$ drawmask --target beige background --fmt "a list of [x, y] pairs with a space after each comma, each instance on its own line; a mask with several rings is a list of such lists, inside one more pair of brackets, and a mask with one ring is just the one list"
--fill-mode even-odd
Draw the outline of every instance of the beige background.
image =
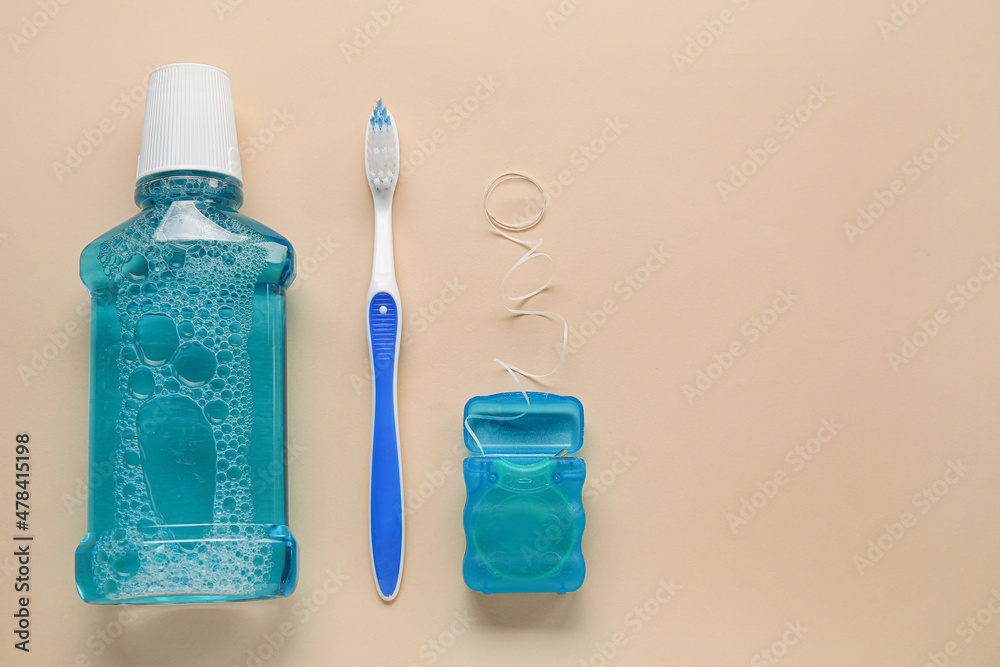
[[[728, 0], [655, 2], [334, 3], [203, 0], [151, 4], [12, 0], [0, 9], [3, 143], [0, 254], [3, 286], [0, 502], [0, 663], [7, 665], [254, 665], [444, 665], [768, 665], [809, 666], [934, 664], [994, 667], [1000, 659], [1000, 619], [987, 606], [1000, 586], [1000, 410], [1000, 281], [984, 261], [999, 253], [1000, 7], [994, 2]], [[237, 605], [127, 609], [86, 606], [74, 593], [72, 552], [85, 530], [87, 397], [88, 335], [60, 336], [86, 323], [77, 257], [85, 244], [131, 214], [145, 77], [152, 66], [179, 61], [211, 62], [231, 73], [243, 152], [247, 214], [283, 232], [299, 251], [299, 278], [289, 292], [290, 523], [302, 549], [300, 586], [289, 599]], [[587, 409], [587, 582], [574, 595], [487, 596], [471, 593], [461, 581], [461, 409], [469, 396], [513, 389], [494, 356], [540, 371], [556, 362], [557, 324], [507, 315], [496, 289], [519, 248], [492, 233], [481, 212], [482, 191], [494, 174], [522, 169], [547, 182], [566, 181], [537, 231], [555, 262], [554, 285], [532, 304], [564, 314], [579, 337], [561, 370], [534, 387], [579, 396]], [[402, 353], [399, 382], [405, 485], [428, 496], [410, 513], [403, 592], [392, 606], [380, 603], [371, 583], [365, 510], [370, 405], [363, 313], [371, 256], [372, 206], [362, 167], [363, 124], [380, 95], [398, 120], [404, 159], [420, 165], [402, 177], [395, 199], [397, 269], [410, 341]], [[32, 653], [12, 650], [13, 435], [32, 436]], [[844, 228], [897, 180], [895, 202], [860, 236]], [[761, 149], [769, 159], [724, 199], [717, 184]], [[827, 418], [838, 431], [809, 462], [793, 452], [818, 433]], [[19, 373], [53, 340], [64, 342], [35, 376]], [[744, 499], [762, 505], [744, 526], [730, 526]], [[906, 364], [891, 363], [913, 334], [922, 347]], [[702, 370], [716, 377], [701, 396], [684, 396]], [[784, 314], [767, 313], [779, 289], [796, 298]], [[645, 270], [650, 247], [672, 255], [658, 271]], [[368, 24], [375, 36], [353, 53], [344, 50]], [[294, 632], [275, 652], [261, 646], [283, 628]], [[734, 345], [741, 353], [727, 369], [711, 365]], [[454, 303], [437, 302], [450, 280], [462, 287]], [[496, 201], [507, 213], [520, 206], [512, 188]], [[944, 321], [931, 338], [918, 333], [940, 310]], [[872, 541], [892, 548], [865, 566]], [[910, 160], [926, 152], [936, 161], [923, 171]], [[978, 290], [970, 301], [954, 292], [959, 284]], [[458, 117], [454, 104], [477, 108]]]

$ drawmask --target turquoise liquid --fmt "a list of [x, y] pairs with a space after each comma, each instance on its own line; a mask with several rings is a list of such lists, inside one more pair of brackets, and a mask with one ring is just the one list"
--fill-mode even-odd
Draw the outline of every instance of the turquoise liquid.
[[142, 212], [88, 245], [81, 255], [81, 277], [92, 295], [88, 533], [76, 551], [76, 583], [82, 599], [92, 603], [210, 602], [286, 596], [295, 588], [298, 548], [287, 526], [285, 478], [285, 290], [295, 275], [291, 243], [270, 229], [236, 212], [243, 200], [240, 186], [225, 177], [193, 172], [156, 174], [137, 185], [135, 199]]

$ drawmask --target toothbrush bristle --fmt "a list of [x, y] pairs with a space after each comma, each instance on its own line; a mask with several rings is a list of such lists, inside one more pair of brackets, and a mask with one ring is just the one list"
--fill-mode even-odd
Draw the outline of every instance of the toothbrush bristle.
[[369, 119], [366, 136], [366, 169], [369, 182], [374, 192], [382, 192], [393, 188], [398, 177], [399, 167], [399, 154], [396, 127], [393, 119], [380, 98]]

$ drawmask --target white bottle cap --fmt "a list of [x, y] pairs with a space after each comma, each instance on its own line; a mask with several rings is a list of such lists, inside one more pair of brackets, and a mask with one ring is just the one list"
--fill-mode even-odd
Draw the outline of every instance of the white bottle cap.
[[150, 72], [136, 181], [155, 173], [177, 170], [210, 171], [230, 176], [242, 183], [242, 173], [237, 141], [230, 79], [227, 72], [212, 66], [194, 63], [181, 63], [162, 66]]

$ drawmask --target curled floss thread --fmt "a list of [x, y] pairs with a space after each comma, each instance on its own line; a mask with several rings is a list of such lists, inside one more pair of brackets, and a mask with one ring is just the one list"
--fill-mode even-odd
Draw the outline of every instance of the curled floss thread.
[[[551, 283], [554, 277], [554, 262], [548, 254], [538, 251], [543, 242], [542, 238], [532, 241], [515, 238], [511, 234], [525, 231], [534, 227], [541, 221], [545, 213], [547, 200], [545, 191], [538, 181], [528, 174], [511, 170], [496, 177], [486, 186], [483, 202], [484, 210], [487, 220], [497, 233], [505, 238], [526, 248], [526, 252], [512, 265], [505, 275], [500, 285], [500, 293], [506, 309], [516, 315], [531, 315], [547, 317], [561, 321], [563, 325], [562, 347], [558, 363], [546, 373], [532, 373], [496, 357], [494, 361], [507, 371], [514, 380], [527, 405], [530, 405], [530, 399], [517, 375], [540, 380], [556, 372], [564, 361], [568, 343], [568, 323], [564, 317], [552, 311], [528, 310], [510, 305], [509, 301], [517, 305], [545, 290]], [[514, 223], [501, 220], [492, 213], [489, 206], [490, 197], [498, 186], [510, 180], [523, 180], [537, 188], [542, 198], [541, 208], [532, 218], [520, 223]], [[546, 281], [539, 287], [524, 294], [512, 296], [508, 294], [507, 285], [514, 271], [528, 261], [541, 258], [548, 260], [553, 266], [552, 272]], [[519, 415], [503, 417], [499, 416], [471, 415], [465, 421], [465, 427], [477, 445], [481, 454], [485, 455], [484, 448], [468, 422], [475, 416], [481, 419], [502, 420], [513, 420], [527, 414], [527, 409]], [[532, 454], [520, 454], [525, 457]]]

